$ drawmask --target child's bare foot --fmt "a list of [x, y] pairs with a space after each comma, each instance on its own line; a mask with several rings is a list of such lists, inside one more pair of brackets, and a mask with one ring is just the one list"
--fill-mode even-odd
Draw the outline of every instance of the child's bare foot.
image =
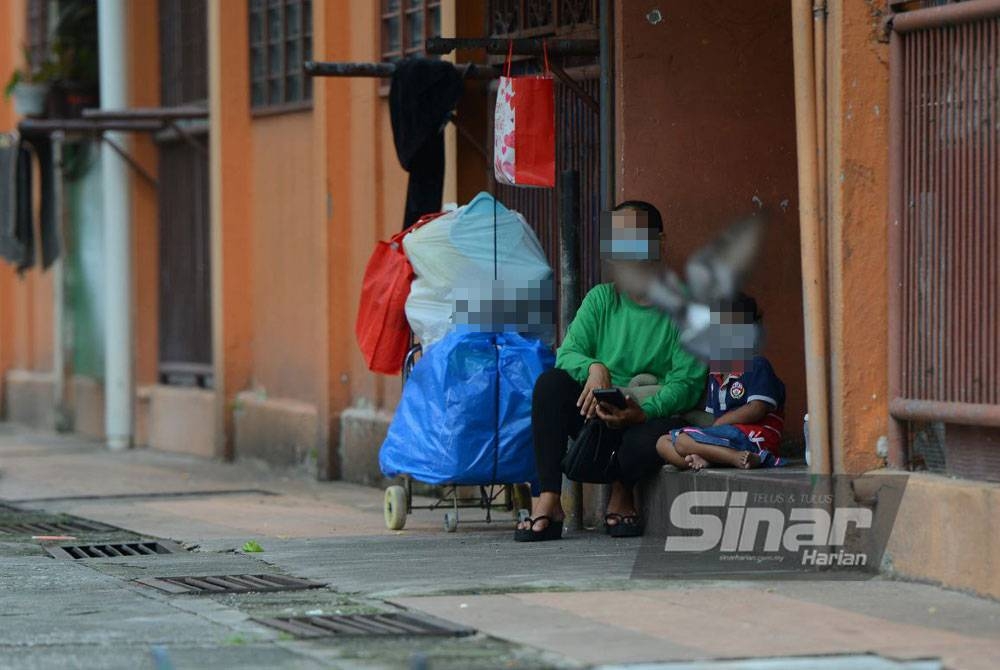
[[711, 463], [698, 454], [690, 454], [685, 457], [685, 461], [692, 470], [699, 471], [705, 468], [710, 467]]
[[737, 452], [738, 457], [734, 466], [743, 469], [750, 469], [759, 467], [761, 463], [760, 455], [753, 453], [744, 451], [742, 452]]

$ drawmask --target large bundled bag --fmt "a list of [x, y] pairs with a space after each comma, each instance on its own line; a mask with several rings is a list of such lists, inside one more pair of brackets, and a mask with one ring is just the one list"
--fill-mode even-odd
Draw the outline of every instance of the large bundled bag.
[[518, 186], [555, 187], [555, 106], [554, 81], [549, 71], [547, 48], [545, 54], [545, 74], [510, 77], [511, 53], [507, 56], [504, 74], [499, 80], [494, 119], [494, 171], [496, 180], [501, 183]]
[[468, 485], [537, 482], [531, 430], [531, 401], [534, 384], [540, 373], [554, 366], [554, 355], [551, 349], [538, 340], [513, 333], [475, 333], [454, 331], [427, 352], [417, 363], [408, 379], [379, 456], [381, 471], [388, 477], [406, 474], [429, 484], [459, 483]]
[[442, 338], [454, 327], [454, 306], [456, 294], [489, 288], [494, 279], [515, 286], [527, 286], [550, 281], [553, 273], [537, 237], [520, 214], [508, 209], [488, 193], [482, 192], [467, 204], [432, 221], [403, 239], [403, 247], [416, 275], [406, 302], [406, 316], [414, 333], [426, 348]]
[[402, 248], [404, 236], [417, 230], [426, 223], [440, 216], [440, 213], [424, 215], [410, 228], [393, 236], [389, 241], [379, 241], [365, 269], [355, 333], [357, 340], [369, 369], [374, 372], [392, 375], [399, 373], [410, 342], [410, 329], [405, 316], [405, 307], [414, 275], [413, 269]]

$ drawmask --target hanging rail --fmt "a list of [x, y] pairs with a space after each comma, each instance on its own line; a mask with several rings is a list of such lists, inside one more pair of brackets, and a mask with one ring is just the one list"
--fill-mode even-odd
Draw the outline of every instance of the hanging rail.
[[[317, 77], [352, 77], [391, 78], [396, 68], [395, 62], [329, 62], [307, 61], [302, 66], [307, 75]], [[501, 73], [499, 68], [472, 63], [464, 64], [455, 64], [456, 69], [460, 70], [466, 78], [475, 79], [498, 79]]]

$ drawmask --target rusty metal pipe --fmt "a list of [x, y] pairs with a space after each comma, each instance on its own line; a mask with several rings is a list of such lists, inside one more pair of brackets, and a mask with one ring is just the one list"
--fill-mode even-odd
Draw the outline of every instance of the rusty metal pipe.
[[[888, 316], [888, 354], [889, 399], [891, 403], [902, 395], [903, 313], [903, 269], [902, 265], [903, 243], [903, 166], [901, 161], [903, 137], [903, 67], [902, 36], [893, 31], [890, 36], [889, 172], [888, 273], [889, 277]], [[902, 469], [906, 467], [905, 426], [890, 413], [888, 431], [888, 463], [890, 467]]]
[[827, 110], [826, 36], [826, 25], [827, 9], [826, 0], [814, 0], [812, 12], [814, 37], [813, 64], [815, 75], [815, 104], [817, 143], [817, 186], [818, 214], [821, 226], [825, 231], [827, 220], [827, 131]]
[[896, 398], [890, 402], [889, 410], [892, 417], [898, 421], [938, 422], [975, 426], [1000, 428], [1000, 405], [920, 400]]
[[893, 17], [892, 29], [895, 33], [902, 34], [926, 29], [972, 22], [983, 19], [995, 17], [1000, 11], [1000, 0], [967, 0], [962, 2], [901, 13]]
[[827, 324], [825, 303], [826, 283], [819, 199], [817, 130], [816, 109], [816, 82], [814, 64], [814, 40], [812, 21], [812, 3], [808, 0], [792, 0], [793, 59], [794, 63], [799, 205], [807, 382], [807, 399], [810, 418], [809, 430], [810, 468], [815, 474], [830, 474], [831, 466], [827, 356]]

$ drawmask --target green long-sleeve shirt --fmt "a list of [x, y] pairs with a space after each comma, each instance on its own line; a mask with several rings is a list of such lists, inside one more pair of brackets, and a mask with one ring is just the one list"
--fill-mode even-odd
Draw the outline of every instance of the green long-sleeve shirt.
[[590, 365], [596, 362], [604, 364], [610, 370], [613, 385], [625, 387], [637, 374], [648, 373], [655, 375], [662, 386], [659, 392], [640, 403], [648, 417], [667, 417], [690, 410], [705, 394], [707, 367], [680, 346], [678, 330], [668, 317], [654, 307], [642, 307], [614, 289], [613, 283], [597, 285], [585, 297], [557, 353], [556, 367], [564, 370], [580, 383], [586, 382]]

